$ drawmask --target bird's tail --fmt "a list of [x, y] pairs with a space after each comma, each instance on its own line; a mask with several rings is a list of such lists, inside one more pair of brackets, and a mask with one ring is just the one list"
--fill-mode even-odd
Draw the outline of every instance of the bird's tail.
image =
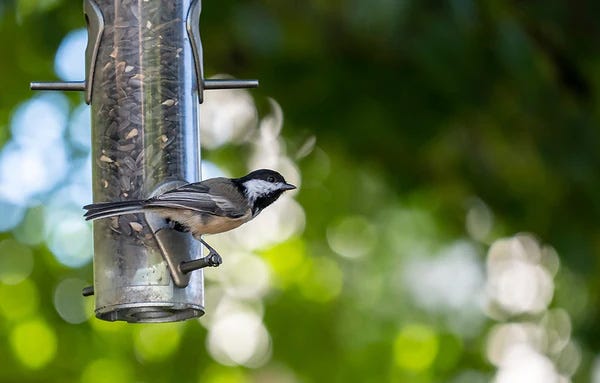
[[129, 201], [105, 202], [92, 204], [84, 206], [83, 209], [87, 210], [84, 216], [87, 220], [92, 220], [105, 218], [125, 214], [137, 213], [142, 212], [146, 201], [144, 200], [131, 200]]

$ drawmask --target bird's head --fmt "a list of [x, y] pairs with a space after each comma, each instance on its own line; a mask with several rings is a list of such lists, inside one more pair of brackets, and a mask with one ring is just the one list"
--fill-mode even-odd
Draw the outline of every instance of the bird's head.
[[247, 175], [236, 180], [243, 190], [249, 201], [254, 216], [278, 199], [284, 191], [295, 189], [296, 186], [287, 183], [282, 175], [275, 171], [267, 169], [261, 169], [253, 171]]

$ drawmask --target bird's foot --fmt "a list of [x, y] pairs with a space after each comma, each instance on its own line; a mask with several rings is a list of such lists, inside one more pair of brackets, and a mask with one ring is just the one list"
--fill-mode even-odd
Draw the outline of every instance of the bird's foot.
[[206, 258], [208, 263], [209, 263], [208, 266], [216, 267], [222, 264], [222, 262], [223, 262], [221, 257], [216, 250], [206, 243], [204, 240], [200, 239], [200, 242], [209, 250], [209, 254], [203, 258]]
[[217, 267], [222, 264], [222, 259], [220, 255], [213, 248], [200, 238], [196, 238], [210, 251], [208, 255], [195, 260], [185, 261], [179, 264], [179, 271], [186, 274], [192, 271], [207, 267]]

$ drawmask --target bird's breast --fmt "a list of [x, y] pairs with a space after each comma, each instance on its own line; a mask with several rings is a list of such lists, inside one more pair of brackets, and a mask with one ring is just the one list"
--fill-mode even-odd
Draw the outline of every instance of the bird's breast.
[[251, 219], [251, 214], [247, 214], [239, 218], [233, 219], [216, 216], [206, 216], [201, 218], [202, 223], [196, 226], [196, 224], [192, 222], [192, 231], [201, 234], [215, 234], [225, 232], [236, 228], [243, 224]]
[[171, 219], [176, 221], [189, 228], [193, 235], [214, 234], [225, 232], [236, 228], [253, 218], [250, 210], [243, 216], [236, 218], [230, 218], [208, 214], [204, 214], [189, 210], [184, 210], [182, 211], [178, 211], [176, 217], [172, 214], [162, 214], [167, 215]]

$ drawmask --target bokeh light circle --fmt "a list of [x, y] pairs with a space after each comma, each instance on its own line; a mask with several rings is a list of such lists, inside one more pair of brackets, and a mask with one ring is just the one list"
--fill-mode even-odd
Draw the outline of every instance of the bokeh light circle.
[[486, 292], [489, 303], [494, 305], [506, 315], [516, 315], [528, 313], [537, 314], [546, 310], [552, 299], [554, 292], [554, 283], [551, 272], [542, 264], [545, 259], [549, 259], [549, 267], [556, 268], [556, 262], [551, 259], [551, 252], [543, 252], [536, 239], [529, 235], [521, 234], [513, 237], [500, 239], [494, 242], [488, 251], [487, 268], [488, 277]]
[[28, 247], [23, 245], [12, 239], [7, 239], [0, 242], [0, 282], [11, 285], [20, 283], [30, 275], [32, 271], [34, 262], [32, 252]]
[[92, 230], [90, 225], [82, 219], [81, 214], [76, 210], [56, 208], [50, 208], [47, 212], [46, 219], [47, 223], [46, 228], [46, 240], [50, 249], [60, 263], [70, 267], [79, 267], [84, 265], [91, 261], [93, 255], [92, 234]]
[[232, 296], [250, 299], [255, 298], [261, 298], [268, 292], [270, 285], [270, 278], [269, 269], [265, 262], [260, 258], [254, 255], [249, 254], [240, 254], [229, 257], [227, 264], [223, 265], [223, 274], [221, 279], [225, 286], [227, 293]]
[[323, 257], [307, 258], [304, 270], [304, 278], [300, 281], [299, 288], [304, 297], [315, 302], [326, 303], [338, 297], [342, 290], [343, 286], [343, 273], [337, 262], [330, 258], [322, 256]]
[[[425, 257], [417, 256], [412, 259], [402, 266], [402, 276], [406, 286], [418, 306], [434, 312], [452, 310], [461, 311], [476, 308], [470, 311], [479, 311], [480, 291], [484, 284], [484, 274], [478, 258], [477, 250], [472, 244], [466, 241], [457, 241], [444, 248], [434, 257]], [[460, 274], [460, 278], [455, 277]]]
[[0, 221], [0, 232], [4, 232], [12, 229], [16, 227], [23, 219], [26, 213], [26, 208], [20, 204], [16, 204], [4, 199], [5, 198], [2, 194], [2, 192], [0, 189], [0, 214], [2, 218]]
[[256, 218], [244, 225], [229, 233], [225, 233], [226, 236], [230, 236], [238, 243], [248, 250], [253, 250], [263, 248], [284, 241], [296, 234], [301, 233], [304, 228], [305, 222], [305, 216], [304, 211], [298, 203], [287, 195], [284, 195], [271, 206], [260, 213]]
[[39, 293], [36, 285], [29, 279], [25, 279], [21, 283], [14, 285], [6, 285], [0, 284], [0, 314], [9, 320], [14, 321], [18, 321], [31, 316], [36, 313], [39, 305]]
[[407, 324], [399, 332], [394, 342], [394, 359], [398, 367], [407, 371], [416, 372], [420, 372], [429, 368], [434, 361], [437, 355], [439, 347], [439, 343], [438, 338], [435, 332], [431, 327], [421, 324]]
[[478, 241], [485, 241], [493, 228], [494, 220], [494, 216], [491, 210], [483, 201], [478, 198], [475, 198], [470, 201], [466, 217], [465, 227], [467, 231], [472, 238]]
[[166, 323], [143, 325], [136, 330], [134, 337], [134, 345], [136, 353], [142, 360], [154, 362], [164, 360], [173, 354], [177, 349], [181, 341], [182, 325], [177, 323]]
[[91, 131], [90, 106], [86, 104], [81, 104], [73, 110], [68, 126], [68, 130], [70, 141], [80, 150], [89, 151], [91, 147]]
[[22, 146], [39, 148], [44, 147], [51, 147], [57, 144], [62, 145], [69, 107], [68, 99], [62, 93], [46, 93], [34, 97], [24, 102], [18, 106], [11, 119], [11, 128], [12, 138], [14, 142]]
[[358, 216], [348, 216], [331, 225], [327, 230], [327, 241], [332, 250], [343, 257], [353, 259], [364, 256], [373, 250], [377, 240], [377, 233], [374, 226], [366, 217]]
[[41, 243], [44, 239], [44, 208], [40, 205], [35, 207], [30, 207], [27, 211], [24, 218], [19, 225], [13, 230], [13, 234], [18, 241], [24, 244], [32, 246]]
[[52, 189], [59, 182], [63, 180], [67, 172], [68, 165], [66, 148], [62, 142], [58, 141], [54, 147], [38, 147], [11, 142], [5, 145], [0, 154], [0, 198], [14, 204], [29, 205], [32, 199]]
[[17, 360], [18, 360], [24, 365], [31, 369], [39, 369], [50, 363], [55, 356], [57, 349], [57, 337], [53, 329], [44, 321], [40, 319], [33, 319], [18, 324], [10, 331], [10, 343]]
[[54, 67], [56, 73], [62, 80], [69, 81], [80, 81], [85, 79], [85, 52], [87, 41], [87, 29], [77, 29], [67, 34], [63, 39], [56, 53]]
[[208, 349], [212, 357], [219, 362], [226, 365], [243, 365], [249, 367], [259, 367], [268, 361], [271, 351], [271, 344], [270, 337], [259, 316], [252, 312], [248, 311], [244, 312], [240, 311], [216, 319], [209, 332], [207, 340]]
[[509, 350], [505, 360], [498, 371], [493, 383], [560, 383], [560, 378], [553, 364], [548, 358], [526, 344], [516, 344]]
[[225, 144], [238, 143], [246, 139], [251, 130], [256, 126], [258, 118], [258, 113], [254, 104], [252, 97], [248, 91], [244, 90], [222, 90], [218, 92], [207, 92], [202, 107], [202, 112], [200, 113], [201, 141], [203, 147], [213, 149], [221, 146]]
[[131, 382], [135, 381], [129, 364], [124, 360], [113, 358], [100, 358], [102, 359], [97, 359], [88, 364], [83, 371], [81, 378], [81, 383], [106, 383], [127, 382]]
[[67, 322], [73, 324], [83, 323], [92, 316], [92, 312], [89, 310], [85, 300], [81, 293], [83, 288], [90, 284], [78, 278], [67, 278], [59, 283], [55, 289], [54, 294], [54, 305], [61, 318]]

